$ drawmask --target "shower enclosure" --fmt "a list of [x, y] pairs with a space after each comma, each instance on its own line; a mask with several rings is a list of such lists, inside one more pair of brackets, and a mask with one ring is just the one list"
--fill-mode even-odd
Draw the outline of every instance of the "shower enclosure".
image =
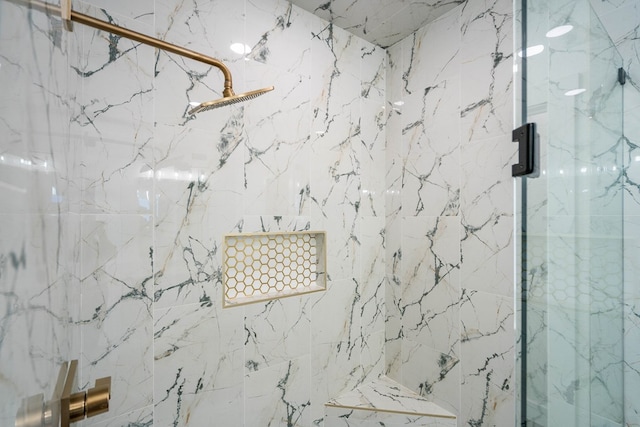
[[637, 415], [638, 404], [625, 394], [637, 373], [633, 359], [635, 352], [629, 331], [635, 335], [633, 293], [637, 293], [631, 261], [625, 262], [625, 253], [637, 245], [637, 238], [626, 220], [632, 218], [635, 204], [633, 174], [636, 162], [635, 145], [627, 138], [633, 131], [624, 120], [630, 117], [624, 97], [637, 89], [627, 82], [626, 66], [632, 62], [621, 56], [611, 38], [611, 19], [608, 26], [589, 1], [530, 1], [522, 0], [516, 32], [521, 34], [517, 71], [521, 73], [521, 110], [516, 121], [537, 123], [534, 174], [516, 180], [517, 206], [517, 258], [520, 262], [516, 279], [519, 340], [519, 426], [611, 426], [634, 425], [630, 420]]

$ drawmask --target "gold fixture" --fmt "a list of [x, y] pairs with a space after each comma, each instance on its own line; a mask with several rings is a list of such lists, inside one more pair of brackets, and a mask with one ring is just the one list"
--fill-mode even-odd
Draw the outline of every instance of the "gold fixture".
[[61, 366], [51, 400], [45, 402], [43, 393], [24, 398], [16, 416], [15, 427], [69, 427], [71, 423], [77, 422], [90, 417], [107, 412], [109, 408], [111, 377], [106, 377], [96, 380], [94, 387], [86, 391], [71, 393], [75, 383], [78, 361], [74, 359], [70, 362], [64, 362]]
[[171, 44], [159, 39], [112, 24], [72, 10], [71, 5], [71, 0], [62, 0], [62, 7], [37, 0], [7, 0], [13, 3], [21, 5], [26, 5], [40, 11], [61, 16], [66, 29], [70, 30], [72, 21], [76, 22], [135, 41], [216, 67], [222, 72], [224, 79], [223, 98], [218, 100], [203, 103], [190, 110], [189, 115], [215, 108], [251, 99], [275, 89], [273, 86], [237, 95], [233, 91], [231, 73], [227, 66], [219, 60], [185, 48]]
[[69, 31], [73, 31], [73, 26], [71, 21], [72, 5], [71, 0], [61, 0], [61, 16], [65, 30]]
[[326, 265], [325, 232], [305, 231], [301, 232], [234, 234], [224, 235], [223, 266], [223, 307], [228, 307], [319, 291], [326, 290]]
[[252, 99], [265, 93], [273, 90], [274, 88], [272, 85], [271, 87], [265, 88], [236, 95], [225, 97], [217, 100], [205, 102], [198, 105], [189, 111], [190, 115], [216, 108]]
[[109, 406], [111, 383], [111, 377], [106, 377], [96, 380], [95, 387], [88, 390], [71, 394], [71, 390], [74, 384], [78, 361], [73, 359], [70, 364], [63, 390], [60, 403], [61, 421], [61, 427], [68, 427], [72, 423], [107, 412], [109, 410]]

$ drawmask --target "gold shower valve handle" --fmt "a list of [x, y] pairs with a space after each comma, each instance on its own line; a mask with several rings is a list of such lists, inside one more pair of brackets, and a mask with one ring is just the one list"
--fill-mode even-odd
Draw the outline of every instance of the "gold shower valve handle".
[[95, 387], [87, 391], [85, 403], [85, 410], [87, 418], [107, 412], [109, 409], [109, 401], [111, 396], [110, 392], [111, 386], [111, 377], [105, 377], [96, 380]]
[[70, 396], [69, 407], [69, 419], [70, 423], [78, 422], [85, 418], [89, 418], [109, 411], [109, 406], [111, 382], [111, 377], [105, 377], [97, 380], [94, 387], [86, 391], [75, 393]]
[[69, 399], [69, 423], [79, 422], [85, 418], [85, 405], [86, 393], [83, 391], [76, 393], [72, 394]]
[[75, 379], [78, 364], [78, 360], [72, 360], [69, 365], [60, 401], [60, 427], [69, 427], [70, 424], [108, 411], [109, 407], [111, 384], [111, 377], [106, 377], [96, 380], [95, 387], [88, 390], [75, 393], [71, 393]]

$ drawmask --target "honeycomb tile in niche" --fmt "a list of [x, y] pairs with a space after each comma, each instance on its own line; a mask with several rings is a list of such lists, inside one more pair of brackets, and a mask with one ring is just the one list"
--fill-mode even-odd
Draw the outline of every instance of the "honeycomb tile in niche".
[[324, 290], [326, 289], [326, 263], [325, 232], [307, 231], [301, 232], [258, 233], [254, 234], [231, 234], [224, 236], [223, 265], [223, 306], [227, 307]]

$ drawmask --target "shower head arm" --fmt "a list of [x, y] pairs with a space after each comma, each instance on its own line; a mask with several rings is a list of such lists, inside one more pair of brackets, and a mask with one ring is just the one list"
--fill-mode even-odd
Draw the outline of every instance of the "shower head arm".
[[[222, 62], [216, 59], [188, 49], [168, 43], [162, 40], [100, 20], [84, 14], [71, 10], [70, 18], [72, 22], [76, 22], [129, 39], [172, 53], [198, 61], [218, 68], [222, 73], [224, 77], [224, 82], [223, 97], [235, 96], [232, 86], [232, 78], [231, 73], [227, 66]], [[13, 3], [28, 6], [34, 9], [42, 11], [49, 14], [61, 15], [62, 11], [61, 7], [37, 0], [7, 0]]]

